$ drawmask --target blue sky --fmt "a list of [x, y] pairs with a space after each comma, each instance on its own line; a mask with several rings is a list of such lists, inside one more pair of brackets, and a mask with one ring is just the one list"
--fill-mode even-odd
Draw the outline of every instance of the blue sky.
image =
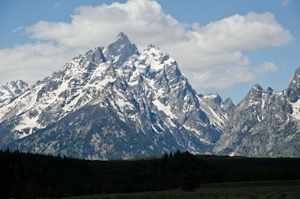
[[116, 1], [110, 0], [75, 0], [69, 1], [49, 0], [29, 0], [25, 1], [11, 0], [1, 0], [0, 5], [0, 85], [13, 80], [21, 79], [32, 85], [38, 80], [42, 79], [61, 67], [72, 58], [98, 46], [106, 46], [116, 38], [119, 32], [123, 31], [141, 52], [150, 43], [160, 47], [163, 52], [168, 54], [177, 61], [181, 70], [198, 93], [204, 94], [218, 92], [224, 100], [230, 96], [236, 105], [243, 99], [254, 84], [258, 82], [265, 90], [269, 86], [278, 92], [287, 88], [296, 70], [300, 65], [300, 47], [299, 43], [300, 31], [300, 1], [294, 0], [253, 0], [249, 1], [231, 0], [212, 0], [208, 1], [200, 0], [159, 0], [155, 1], [145, 0]]

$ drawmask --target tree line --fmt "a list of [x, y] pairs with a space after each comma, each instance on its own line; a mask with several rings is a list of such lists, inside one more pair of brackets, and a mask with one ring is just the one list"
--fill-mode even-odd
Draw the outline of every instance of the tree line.
[[196, 188], [201, 184], [206, 183], [236, 182], [255, 181], [290, 180], [300, 179], [300, 159], [294, 158], [254, 158], [198, 155], [193, 155], [188, 152], [181, 152], [179, 151], [158, 157], [143, 158], [132, 160], [121, 160], [99, 161], [82, 160], [75, 158], [28, 153], [24, 153], [17, 150], [13, 151], [8, 149], [0, 151], [0, 198], [16, 198], [14, 199], [28, 198], [55, 197], [55, 198], [85, 195], [99, 194], [140, 192], [165, 190], [181, 187], [186, 191], [190, 191]]

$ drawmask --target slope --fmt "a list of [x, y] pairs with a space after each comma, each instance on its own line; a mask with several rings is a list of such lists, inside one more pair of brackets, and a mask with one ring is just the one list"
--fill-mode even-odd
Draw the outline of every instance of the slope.
[[22, 150], [41, 153], [62, 154], [82, 158], [94, 159], [131, 158], [152, 155], [159, 155], [169, 151], [182, 150], [188, 150], [193, 153], [204, 153], [206, 149], [219, 139], [222, 130], [227, 117], [227, 111], [216, 111], [197, 95], [179, 69], [177, 62], [167, 54], [163, 54], [159, 48], [149, 45], [143, 52], [139, 53], [135, 45], [130, 43], [129, 39], [124, 33], [120, 33], [114, 42], [105, 48], [98, 47], [74, 58], [60, 69], [40, 82], [5, 106], [0, 108], [0, 127], [2, 142], [0, 146], [4, 147], [8, 144], [12, 147], [18, 147]]

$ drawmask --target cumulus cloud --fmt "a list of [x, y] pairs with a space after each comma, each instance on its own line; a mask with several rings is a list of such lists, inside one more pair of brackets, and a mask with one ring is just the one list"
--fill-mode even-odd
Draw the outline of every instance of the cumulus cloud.
[[75, 10], [76, 14], [71, 16], [73, 21], [70, 23], [41, 21], [34, 25], [26, 28], [27, 32], [30, 33], [32, 38], [43, 40], [53, 40], [67, 46], [76, 47], [83, 47], [81, 46], [92, 48], [95, 44], [102, 45], [107, 45], [110, 41], [114, 40], [115, 36], [120, 32], [126, 33], [134, 43], [141, 45], [146, 45], [150, 43], [159, 44], [169, 41], [176, 40], [181, 40], [185, 38], [185, 25], [180, 23], [169, 15], [166, 15], [160, 5], [156, 1], [140, 0], [131, 0], [124, 4], [116, 3], [109, 5], [104, 4], [95, 7], [89, 6], [81, 6]]
[[64, 65], [66, 61], [78, 54], [78, 49], [74, 49], [63, 46], [58, 45], [54, 45], [53, 42], [41, 43], [42, 42], [37, 42], [33, 44], [18, 45], [11, 49], [0, 49], [0, 64], [1, 62], [0, 73], [1, 85], [7, 82], [14, 80], [22, 79], [23, 80], [31, 85], [47, 76]]
[[[193, 30], [186, 33], [189, 39], [188, 42], [184, 41], [180, 43], [184, 49], [189, 47], [188, 51], [195, 52], [200, 56], [204, 55], [206, 59], [210, 55], [214, 57], [217, 56], [221, 56], [220, 63], [237, 63], [248, 64], [248, 58], [243, 55], [241, 51], [248, 50], [254, 50], [265, 47], [277, 46], [281, 46], [290, 42], [293, 38], [289, 31], [290, 30], [284, 30], [281, 25], [276, 22], [273, 14], [269, 13], [260, 14], [249, 12], [245, 17], [237, 14], [219, 21], [213, 22], [200, 28], [198, 24], [193, 25]], [[225, 60], [229, 56], [234, 60]], [[212, 64], [209, 63], [204, 65], [210, 66]], [[217, 63], [212, 62], [215, 66]], [[222, 56], [225, 52], [226, 56]], [[203, 61], [199, 62], [203, 64]]]
[[204, 68], [195, 70], [191, 69], [187, 70], [183, 70], [185, 75], [189, 77], [189, 81], [193, 83], [192, 84], [195, 89], [201, 93], [205, 93], [206, 90], [211, 89], [217, 89], [221, 91], [227, 90], [233, 87], [236, 83], [245, 82], [255, 82], [259, 76], [266, 78], [265, 75], [266, 74], [279, 71], [277, 70], [280, 68], [273, 63], [265, 61], [259, 64], [259, 67], [252, 67], [249, 65], [219, 65], [214, 67], [208, 68], [210, 69]]
[[253, 82], [260, 76], [272, 72], [276, 72], [278, 68], [273, 64], [269, 62], [264, 62], [258, 67], [251, 67], [250, 59], [242, 52], [248, 50], [254, 50], [266, 47], [276, 47], [284, 45], [292, 41], [293, 37], [288, 30], [284, 30], [281, 25], [277, 23], [272, 13], [267, 13], [259, 14], [251, 12], [244, 16], [236, 14], [232, 16], [219, 20], [221, 21], [212, 22], [206, 26], [200, 27], [197, 23], [193, 24], [193, 30], [185, 32], [189, 40], [163, 45], [171, 55], [173, 55], [181, 66], [182, 71], [189, 77], [190, 81], [196, 90], [203, 91], [207, 88], [212, 88], [220, 90], [227, 90], [236, 83], [243, 82]]
[[247, 66], [242, 66], [244, 67], [239, 66], [227, 65], [219, 65], [219, 66], [208, 68], [210, 69], [190, 70], [184, 70], [184, 74], [188, 77], [190, 83], [192, 83], [194, 89], [195, 89], [200, 93], [205, 93], [206, 90], [211, 89], [222, 91], [227, 90], [232, 87], [239, 82], [251, 82], [256, 80], [257, 76], [252, 70], [251, 72], [251, 67]]
[[[64, 62], [69, 61], [70, 54], [76, 51], [75, 57], [83, 49], [93, 48], [97, 46], [106, 46], [115, 39], [119, 32], [124, 32], [129, 38], [141, 50], [150, 43], [157, 45], [177, 61], [181, 70], [187, 77], [194, 88], [202, 92], [209, 88], [220, 90], [225, 90], [240, 82], [251, 82], [256, 80], [258, 76], [277, 71], [275, 64], [268, 62], [264, 62], [259, 66], [252, 66], [249, 58], [242, 52], [248, 50], [255, 50], [267, 47], [278, 47], [291, 42], [293, 38], [289, 31], [284, 29], [275, 19], [274, 14], [267, 12], [261, 14], [250, 12], [246, 15], [236, 14], [202, 26], [196, 23], [190, 25], [181, 23], [163, 11], [162, 7], [156, 1], [142, 0], [130, 0], [125, 3], [113, 3], [109, 5], [103, 4], [95, 7], [91, 6], [83, 6], [76, 8], [71, 23], [41, 21], [31, 26], [26, 28], [26, 32], [34, 39], [47, 42], [32, 44], [21, 47], [32, 49], [25, 53], [28, 58], [17, 61], [10, 61], [0, 56], [0, 62], [3, 58], [18, 70], [20, 64], [32, 67], [38, 72], [41, 65], [49, 66], [49, 74], [56, 67], [62, 66]], [[21, 46], [17, 46], [13, 49], [7, 50], [7, 54], [19, 53]], [[36, 52], [36, 46], [42, 45], [45, 50], [41, 52]], [[34, 59], [41, 60], [34, 63]]]
[[193, 25], [195, 31], [190, 32], [197, 38], [200, 45], [204, 47], [206, 51], [213, 51], [211, 52], [227, 50], [229, 51], [242, 50], [255, 50], [259, 48], [273, 46], [280, 46], [289, 42], [291, 38], [291, 36], [288, 30], [284, 30], [282, 26], [278, 24], [274, 17], [274, 14], [267, 12], [262, 14], [258, 14], [253, 12], [249, 12], [246, 16], [242, 16], [237, 14], [223, 19], [219, 21], [213, 22], [203, 27], [199, 27], [198, 23]]

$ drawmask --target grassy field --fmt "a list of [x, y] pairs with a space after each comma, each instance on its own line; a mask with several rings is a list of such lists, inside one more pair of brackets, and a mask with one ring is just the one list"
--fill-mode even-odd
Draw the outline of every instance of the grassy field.
[[180, 189], [153, 192], [122, 194], [117, 194], [95, 195], [72, 197], [67, 199], [228, 199], [232, 198], [243, 199], [265, 199], [269, 198], [271, 199], [275, 198], [296, 199], [300, 199], [300, 181], [270, 181], [268, 182], [254, 182], [232, 183], [206, 184], [201, 185], [199, 188], [194, 191], [189, 192], [185, 192]]

